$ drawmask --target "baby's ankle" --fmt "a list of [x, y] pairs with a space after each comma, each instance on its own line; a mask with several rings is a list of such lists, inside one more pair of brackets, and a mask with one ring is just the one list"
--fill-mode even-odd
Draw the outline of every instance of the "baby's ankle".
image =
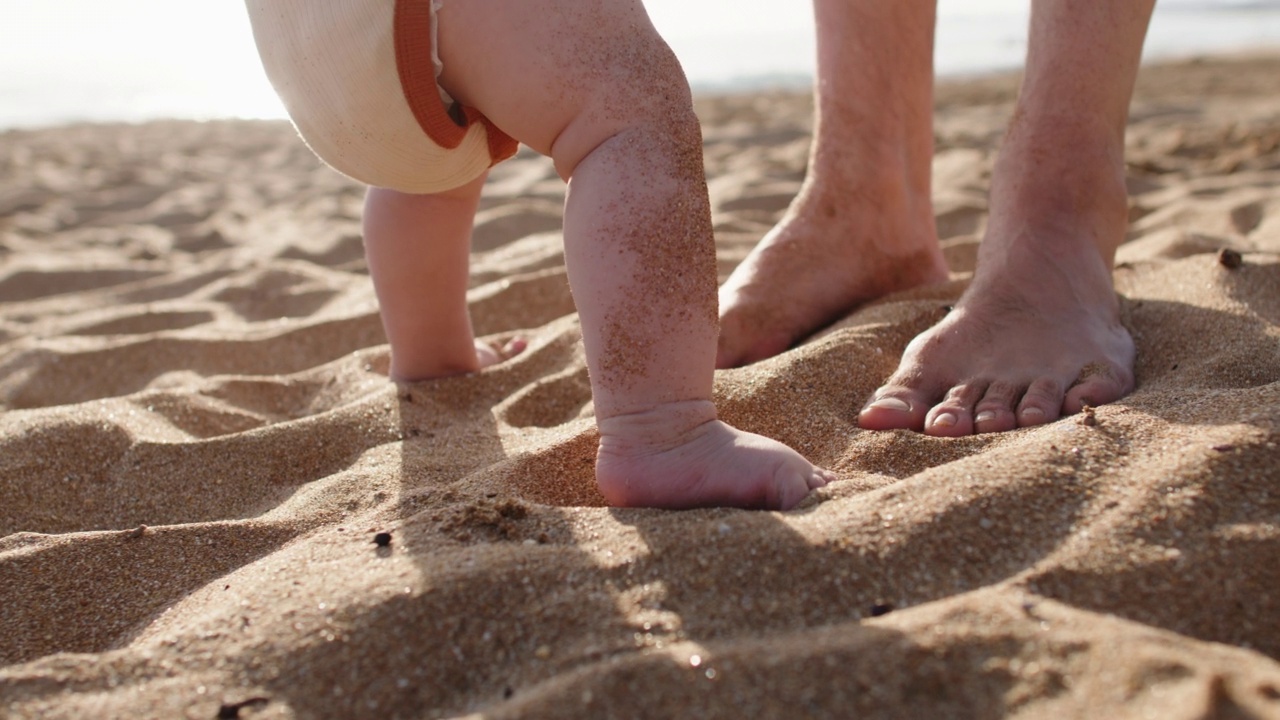
[[718, 418], [714, 405], [710, 400], [692, 400], [659, 404], [647, 409], [599, 419], [597, 423], [600, 434], [600, 454], [621, 457], [635, 457], [664, 452], [687, 443], [705, 430]]

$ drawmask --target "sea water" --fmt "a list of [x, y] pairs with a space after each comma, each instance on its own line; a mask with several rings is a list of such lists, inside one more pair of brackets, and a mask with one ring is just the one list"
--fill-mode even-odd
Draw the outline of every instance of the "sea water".
[[[262, 73], [242, 3], [237, 0], [46, 0], [10, 4], [0, 36], [0, 128], [44, 125], [78, 121], [135, 121], [155, 118], [284, 117], [283, 110]], [[815, 70], [812, 6], [805, 0], [646, 0], [650, 15], [683, 63], [692, 85], [700, 92], [808, 86]], [[1280, 46], [1280, 0], [1165, 0], [1157, 5], [1143, 56], [1148, 59]], [[934, 67], [941, 76], [971, 75], [1017, 68], [1025, 55], [1029, 0], [940, 0]]]

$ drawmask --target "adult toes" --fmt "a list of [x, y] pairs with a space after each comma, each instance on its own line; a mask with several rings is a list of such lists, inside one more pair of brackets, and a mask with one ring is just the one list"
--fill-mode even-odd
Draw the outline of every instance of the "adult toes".
[[1019, 398], [1023, 393], [1023, 386], [1001, 381], [995, 381], [988, 386], [982, 398], [974, 408], [974, 428], [977, 433], [1003, 432], [1016, 428], [1018, 423], [1015, 411]]
[[1060, 417], [1064, 393], [1063, 385], [1054, 378], [1043, 377], [1035, 380], [1029, 385], [1018, 405], [1016, 413], [1019, 427], [1035, 426], [1054, 421]]
[[1112, 366], [1094, 363], [1082, 370], [1080, 377], [1072, 387], [1067, 390], [1062, 406], [1063, 412], [1067, 414], [1074, 414], [1080, 412], [1084, 405], [1096, 406], [1112, 402], [1127, 394], [1133, 387], [1132, 373], [1121, 371]]
[[903, 386], [887, 385], [878, 389], [871, 400], [864, 406], [859, 415], [858, 424], [862, 429], [877, 430], [902, 429], [920, 430], [924, 428], [926, 414], [929, 409], [930, 401], [919, 391]]
[[974, 409], [987, 388], [987, 382], [967, 382], [952, 387], [943, 400], [932, 408], [927, 414], [924, 429], [926, 434], [945, 437], [953, 437], [974, 434]]

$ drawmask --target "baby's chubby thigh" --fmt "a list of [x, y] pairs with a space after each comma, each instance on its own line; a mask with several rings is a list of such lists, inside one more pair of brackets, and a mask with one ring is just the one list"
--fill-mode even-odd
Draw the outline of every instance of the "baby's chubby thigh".
[[560, 175], [567, 180], [580, 160], [607, 139], [627, 129], [676, 116], [692, 118], [692, 102], [687, 82], [678, 61], [651, 23], [639, 0], [605, 0], [598, 2], [570, 0], [446, 0], [437, 17], [439, 51], [444, 68], [438, 82], [454, 99], [481, 112], [502, 131], [542, 154], [552, 157]]

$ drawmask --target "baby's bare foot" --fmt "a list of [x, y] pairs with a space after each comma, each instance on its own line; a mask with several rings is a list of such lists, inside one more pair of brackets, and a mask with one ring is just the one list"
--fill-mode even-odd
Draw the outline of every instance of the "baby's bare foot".
[[512, 358], [524, 351], [527, 346], [527, 341], [520, 337], [515, 337], [500, 345], [492, 345], [479, 339], [475, 339], [475, 345], [479, 369], [483, 369]]
[[425, 358], [418, 357], [416, 364], [410, 363], [411, 371], [406, 371], [403, 364], [393, 348], [389, 377], [397, 383], [411, 383], [468, 374], [482, 370], [512, 358], [525, 350], [528, 342], [522, 337], [515, 337], [500, 345], [493, 345], [479, 339], [474, 339], [474, 362], [463, 353], [458, 353], [455, 362], [444, 362], [435, 357]]
[[720, 289], [720, 335], [716, 367], [735, 367], [776, 355], [860, 304], [893, 292], [946, 280], [949, 274], [936, 240], [927, 198], [916, 217], [910, 213], [911, 203], [897, 197], [860, 205], [847, 197], [824, 197], [823, 190], [810, 188], [795, 200], [789, 213], [752, 251]]
[[714, 419], [714, 408], [709, 401], [667, 404], [651, 411], [600, 420], [601, 439], [596, 470], [599, 488], [610, 505], [622, 507], [651, 507], [677, 509], [718, 506], [786, 510], [798, 504], [810, 491], [835, 480], [834, 474], [815, 466], [789, 447], [764, 437], [744, 432]]

